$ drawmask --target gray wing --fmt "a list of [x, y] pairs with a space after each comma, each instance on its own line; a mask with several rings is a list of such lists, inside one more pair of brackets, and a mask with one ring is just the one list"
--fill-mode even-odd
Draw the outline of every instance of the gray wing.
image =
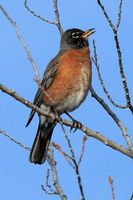
[[[63, 52], [59, 52], [59, 54], [52, 60], [51, 61], [48, 65], [44, 73], [42, 83], [41, 81], [41, 86], [45, 89], [43, 90], [47, 90], [53, 82], [56, 75], [58, 62], [58, 58], [63, 54]], [[41, 88], [39, 88], [35, 96], [33, 103], [34, 104], [39, 107], [40, 107], [40, 106], [42, 103], [43, 98], [44, 94], [44, 93]], [[31, 121], [34, 116], [35, 112], [36, 111], [32, 110], [29, 117], [28, 121], [26, 125], [26, 128], [30, 123]]]

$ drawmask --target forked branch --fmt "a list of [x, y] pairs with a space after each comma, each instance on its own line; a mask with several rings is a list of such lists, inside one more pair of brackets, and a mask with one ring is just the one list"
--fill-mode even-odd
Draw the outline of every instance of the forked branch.
[[115, 27], [106, 11], [103, 5], [100, 0], [97, 0], [98, 4], [100, 7], [107, 21], [113, 32], [115, 44], [116, 46], [117, 55], [118, 57], [119, 69], [122, 82], [124, 91], [125, 91], [126, 103], [131, 112], [133, 113], [133, 105], [131, 104], [131, 100], [128, 87], [126, 77], [124, 71], [122, 56], [121, 50], [118, 37], [118, 29], [120, 25], [121, 20], [122, 8], [122, 1], [124, 0], [120, 0], [118, 15], [118, 18], [116, 27]]
[[60, 19], [58, 9], [57, 0], [53, 0], [54, 8], [55, 17], [56, 21], [51, 21], [37, 14], [31, 9], [29, 7], [27, 4], [27, 0], [25, 0], [24, 3], [25, 8], [33, 15], [38, 18], [45, 22], [47, 22], [47, 23], [56, 25], [61, 35], [63, 34], [63, 30], [60, 23]]

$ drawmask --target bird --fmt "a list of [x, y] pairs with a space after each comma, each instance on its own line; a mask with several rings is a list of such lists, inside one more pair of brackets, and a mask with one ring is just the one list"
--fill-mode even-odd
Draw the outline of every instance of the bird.
[[[94, 27], [86, 31], [81, 30], [77, 28], [73, 28], [65, 31], [62, 36], [60, 44], [60, 49], [58, 53], [49, 63], [44, 73], [43, 78], [35, 96], [33, 103], [44, 111], [48, 113], [53, 113], [53, 115], [57, 114], [59, 116], [65, 113], [72, 118], [69, 113], [79, 107], [81, 103], [85, 100], [90, 88], [92, 78], [92, 74], [90, 54], [88, 39], [88, 37], [94, 33]], [[54, 129], [57, 123], [56, 121], [53, 121], [49, 118], [43, 115], [38, 114], [39, 118], [39, 123], [37, 133], [31, 149], [29, 160], [31, 163], [38, 164], [42, 164], [46, 161], [50, 142], [52, 135]], [[31, 110], [31, 111], [26, 127], [29, 125], [35, 114], [35, 110]]]

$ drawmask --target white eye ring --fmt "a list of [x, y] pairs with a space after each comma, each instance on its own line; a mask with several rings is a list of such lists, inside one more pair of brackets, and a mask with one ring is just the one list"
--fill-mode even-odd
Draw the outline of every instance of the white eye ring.
[[73, 32], [72, 34], [72, 38], [79, 38], [78, 32]]

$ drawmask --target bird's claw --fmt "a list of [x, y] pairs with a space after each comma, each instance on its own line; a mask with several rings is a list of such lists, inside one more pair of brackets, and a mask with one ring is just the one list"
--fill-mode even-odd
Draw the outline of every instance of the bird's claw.
[[[73, 130], [73, 134], [76, 130], [82, 127], [82, 124], [76, 120], [74, 120], [72, 125], [70, 129], [70, 132], [72, 132], [72, 130]], [[73, 129], [74, 129], [74, 130]]]

